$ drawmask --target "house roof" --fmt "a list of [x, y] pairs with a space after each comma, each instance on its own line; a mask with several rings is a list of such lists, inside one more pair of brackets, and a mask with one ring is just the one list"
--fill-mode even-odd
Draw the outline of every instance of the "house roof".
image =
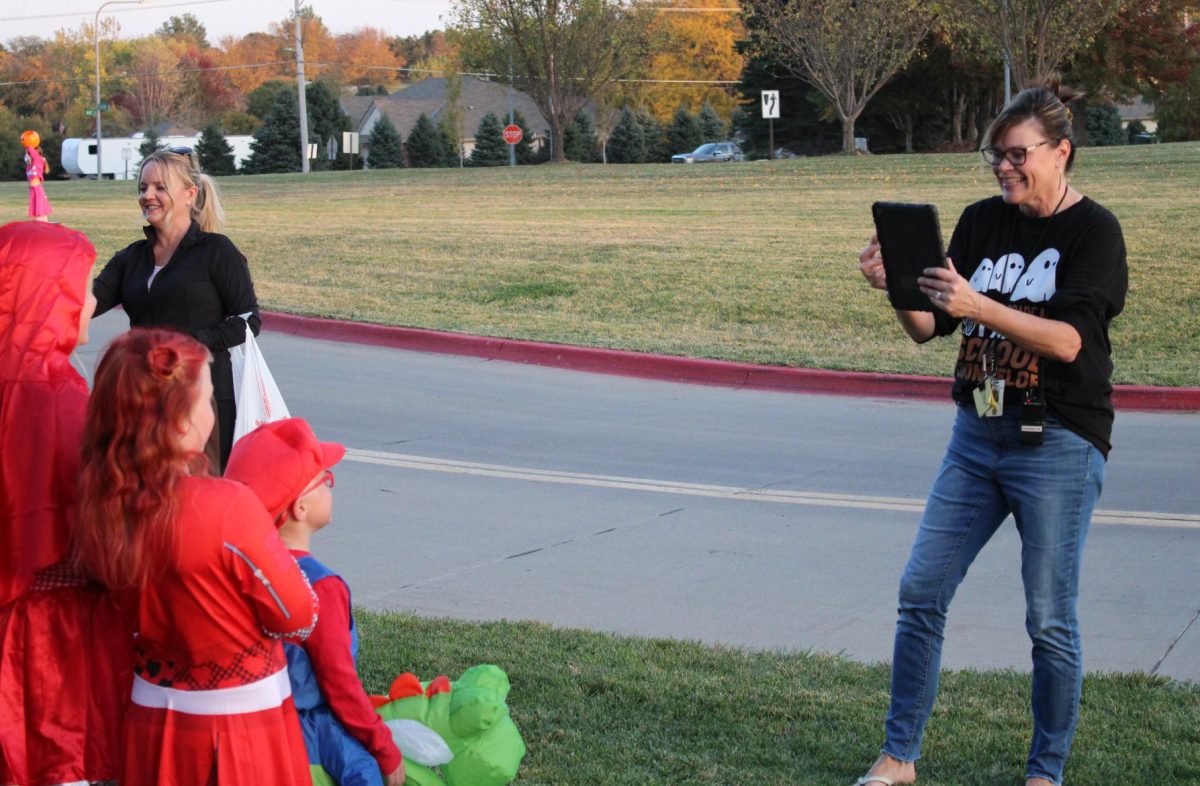
[[377, 96], [348, 96], [338, 99], [343, 110], [349, 117], [353, 128], [357, 129], [368, 113]]
[[1131, 104], [1118, 104], [1117, 107], [1121, 120], [1127, 122], [1135, 120], [1147, 120], [1153, 118], [1155, 110], [1153, 106], [1140, 97]]
[[[379, 113], [386, 114], [403, 137], [407, 138], [421, 113], [436, 123], [443, 119], [450, 108], [447, 98], [447, 80], [443, 78], [431, 78], [413, 84], [386, 97], [373, 98], [371, 106], [354, 125], [361, 134], [368, 137]], [[509, 107], [509, 86], [474, 77], [464, 77], [458, 105], [462, 114], [464, 139], [472, 139], [484, 115], [490, 111], [506, 123]], [[512, 104], [514, 109], [521, 113], [536, 135], [548, 134], [549, 124], [529, 95], [512, 88]], [[342, 99], [344, 109], [350, 114], [346, 99]]]

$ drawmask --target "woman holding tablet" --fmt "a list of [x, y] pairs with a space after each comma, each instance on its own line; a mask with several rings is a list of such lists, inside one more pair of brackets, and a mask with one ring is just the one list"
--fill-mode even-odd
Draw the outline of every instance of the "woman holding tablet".
[[[933, 311], [896, 310], [902, 328], [918, 343], [960, 331], [960, 351], [954, 371], [953, 397], [959, 406], [948, 450], [932, 488], [900, 586], [890, 705], [882, 754], [859, 783], [887, 786], [914, 782], [924, 729], [936, 697], [944, 626], [949, 603], [975, 557], [1010, 513], [1021, 539], [1027, 631], [1032, 641], [1032, 708], [1034, 731], [1025, 772], [1026, 786], [1060, 785], [1078, 717], [1083, 670], [1081, 641], [1076, 612], [1082, 554], [1092, 512], [1100, 493], [1113, 424], [1109, 324], [1123, 309], [1127, 286], [1125, 246], [1119, 223], [1111, 213], [1073, 188], [1068, 179], [1076, 154], [1069, 102], [1080, 95], [1053, 83], [1023, 90], [1005, 107], [984, 136], [982, 153], [997, 179], [1001, 193], [965, 208], [952, 236], [946, 267], [927, 267], [918, 284], [932, 302]], [[874, 289], [887, 289], [879, 242], [874, 238], [860, 254], [860, 271]]]

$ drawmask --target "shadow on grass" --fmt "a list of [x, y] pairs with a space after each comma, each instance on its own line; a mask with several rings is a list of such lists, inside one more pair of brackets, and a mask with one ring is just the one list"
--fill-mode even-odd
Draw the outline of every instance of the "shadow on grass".
[[[889, 698], [889, 668], [824, 654], [756, 652], [675, 640], [628, 638], [526, 622], [472, 623], [358, 611], [363, 648], [359, 668], [368, 689], [381, 694], [396, 674], [411, 670], [424, 680], [443, 672], [453, 679], [474, 663], [496, 663], [507, 671], [513, 684], [509, 707], [529, 749], [517, 784], [555, 786], [606, 784], [761, 786], [767, 784], [824, 786], [850, 783], [873, 761], [882, 739], [882, 724]], [[1091, 675], [1085, 682], [1082, 720], [1067, 775], [1070, 783], [1098, 786], [1148, 782], [1194, 786], [1200, 779], [1200, 687], [1137, 675]], [[932, 786], [966, 785], [1021, 786], [1029, 732], [1028, 675], [1010, 671], [976, 672], [945, 672], [940, 698], [926, 737], [919, 782]]]

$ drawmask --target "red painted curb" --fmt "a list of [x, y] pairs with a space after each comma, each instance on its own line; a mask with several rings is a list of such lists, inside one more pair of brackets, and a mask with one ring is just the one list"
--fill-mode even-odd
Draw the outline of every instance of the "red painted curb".
[[[948, 400], [951, 386], [950, 378], [782, 367], [490, 337], [422, 329], [326, 319], [262, 311], [263, 325], [268, 330], [317, 339], [524, 363], [574, 370], [677, 382], [775, 391], [928, 400]], [[1124, 411], [1200, 411], [1200, 388], [1168, 388], [1118, 385], [1114, 392], [1114, 406]]]

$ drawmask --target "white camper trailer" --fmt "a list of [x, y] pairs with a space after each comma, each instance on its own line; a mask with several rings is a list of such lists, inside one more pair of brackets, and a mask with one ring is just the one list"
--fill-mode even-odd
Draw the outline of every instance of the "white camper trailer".
[[[144, 141], [143, 135], [139, 134], [132, 137], [103, 138], [103, 177], [107, 179], [131, 180], [136, 178], [142, 156], [139, 149]], [[97, 147], [95, 138], [68, 138], [63, 141], [61, 156], [62, 167], [71, 176], [97, 178]], [[236, 166], [240, 168], [250, 153], [250, 144], [253, 139], [251, 135], [233, 135], [224, 137], [233, 149]], [[199, 142], [199, 136], [166, 136], [159, 139], [160, 147], [188, 147], [194, 149]]]

